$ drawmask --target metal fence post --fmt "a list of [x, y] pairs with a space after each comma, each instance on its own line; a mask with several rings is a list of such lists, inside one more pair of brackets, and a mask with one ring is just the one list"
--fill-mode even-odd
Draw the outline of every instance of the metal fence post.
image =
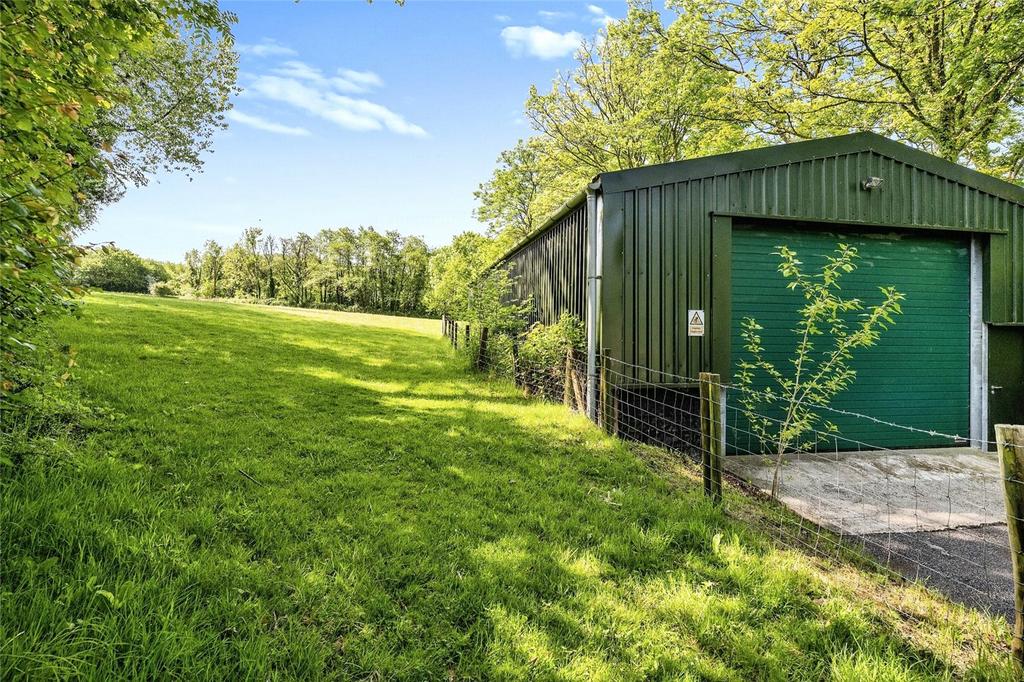
[[607, 370], [604, 351], [603, 348], [598, 358], [599, 372], [598, 389], [599, 397], [598, 424], [607, 432], [609, 432], [608, 423], [607, 406]]
[[1014, 582], [1015, 620], [1011, 645], [1011, 653], [1020, 665], [1024, 666], [1024, 425], [996, 425], [995, 430], [1002, 475], [1004, 481], [1005, 499]]
[[722, 500], [721, 477], [721, 467], [722, 445], [721, 437], [722, 411], [720, 374], [701, 372], [699, 376], [700, 390], [700, 406], [702, 470], [705, 495], [711, 498], [716, 504]]

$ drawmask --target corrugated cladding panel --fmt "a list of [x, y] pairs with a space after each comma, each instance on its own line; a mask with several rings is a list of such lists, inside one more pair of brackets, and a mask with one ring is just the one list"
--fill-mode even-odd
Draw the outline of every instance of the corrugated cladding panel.
[[1024, 324], [1024, 208], [1007, 202], [1002, 208], [1003, 215], [1002, 220], [1009, 228], [1008, 235], [993, 235], [990, 240], [989, 269], [986, 279], [986, 286], [990, 287], [991, 295], [987, 301], [986, 319], [996, 322]]
[[[874, 152], [861, 152], [833, 157], [813, 159], [715, 177], [728, 177], [731, 192], [719, 196], [712, 210], [826, 221], [850, 221], [885, 225], [934, 226], [974, 229], [1010, 229], [1014, 218], [1014, 203]], [[886, 183], [880, 191], [862, 191], [860, 182], [870, 176], [882, 177]], [[1024, 207], [1016, 205], [1017, 219]]]
[[[966, 230], [1008, 230], [1007, 235], [992, 235], [986, 287], [989, 293], [988, 321], [999, 323], [1024, 323], [1024, 206], [872, 151], [864, 151], [804, 160], [672, 182], [672, 165], [622, 172], [604, 193], [604, 229], [602, 295], [602, 344], [617, 360], [686, 378], [711, 369], [712, 325], [709, 319], [707, 336], [688, 339], [682, 319], [688, 309], [704, 309], [711, 317], [712, 217], [715, 213], [816, 222], [834, 222], [914, 228], [944, 227]], [[863, 191], [860, 183], [870, 175], [886, 179], [881, 191]], [[642, 372], [637, 379], [657, 381], [653, 373]]]
[[586, 251], [587, 247], [586, 203], [585, 201], [548, 228], [517, 249], [504, 260], [514, 279], [513, 300], [524, 301], [532, 296], [534, 304], [530, 322], [555, 323], [563, 312], [568, 312], [582, 320], [585, 316]]

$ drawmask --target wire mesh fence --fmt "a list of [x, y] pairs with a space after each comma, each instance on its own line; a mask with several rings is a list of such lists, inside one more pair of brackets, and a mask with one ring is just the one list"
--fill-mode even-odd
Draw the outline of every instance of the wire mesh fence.
[[[1003, 616], [1016, 625], [1013, 643], [1019, 657], [1024, 643], [1022, 603], [1024, 589], [1012, 559], [1015, 552], [1020, 562], [1020, 534], [1024, 528], [1024, 476], [1012, 469], [1012, 461], [1024, 462], [1024, 444], [1004, 443], [1002, 468], [995, 441], [970, 441], [962, 434], [927, 431], [933, 446], [925, 449], [894, 449], [830, 432], [815, 433], [810, 448], [788, 447], [781, 451], [749, 427], [751, 416], [776, 424], [780, 417], [770, 414], [744, 414], [737, 393], [742, 389], [708, 373], [693, 377], [668, 374], [600, 354], [590, 375], [584, 355], [569, 349], [559, 361], [540, 366], [523, 360], [518, 338], [492, 335], [446, 319], [442, 324], [444, 334], [465, 353], [477, 370], [515, 383], [526, 395], [557, 402], [586, 414], [587, 380], [595, 384], [597, 403], [592, 413], [605, 430], [624, 440], [661, 447], [691, 461], [701, 472], [707, 493], [721, 501], [725, 513], [743, 513], [732, 494], [754, 496], [775, 504], [778, 513], [761, 516], [755, 521], [781, 544], [831, 560], [863, 556], [890, 575], [922, 583], [961, 604]], [[885, 416], [844, 412], [847, 417], [909, 430]], [[724, 477], [733, 493], [722, 496], [720, 482]], [[826, 413], [833, 409], [824, 404], [816, 408]], [[903, 617], [912, 618], [916, 615], [907, 609]]]

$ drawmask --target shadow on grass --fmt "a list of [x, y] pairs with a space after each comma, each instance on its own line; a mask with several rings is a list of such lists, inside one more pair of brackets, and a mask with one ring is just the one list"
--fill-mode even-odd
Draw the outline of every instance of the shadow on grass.
[[152, 678], [298, 677], [372, 678], [711, 679], [912, 679], [959, 676], [970, 666], [1011, 679], [1004, 661], [963, 660], [998, 636], [995, 624], [937, 605], [932, 618], [914, 629], [892, 621], [876, 605], [858, 600], [805, 556], [775, 549], [765, 536], [707, 504], [691, 481], [657, 474], [581, 417], [523, 399], [513, 389], [468, 376], [441, 341], [400, 330], [337, 325], [232, 306], [105, 298], [89, 302], [84, 319], [68, 326], [65, 335], [80, 350], [82, 391], [110, 414], [60, 460], [36, 462], [3, 483], [4, 599], [0, 607], [4, 678], [35, 674]]

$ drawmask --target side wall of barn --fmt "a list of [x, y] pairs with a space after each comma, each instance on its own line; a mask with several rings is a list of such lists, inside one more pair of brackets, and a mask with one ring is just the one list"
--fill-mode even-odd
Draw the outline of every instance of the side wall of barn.
[[581, 320], [585, 319], [587, 235], [586, 200], [572, 208], [545, 230], [538, 233], [507, 256], [503, 262], [508, 268], [514, 280], [512, 299], [520, 302], [532, 298], [533, 304], [530, 322], [555, 323], [565, 311]]

